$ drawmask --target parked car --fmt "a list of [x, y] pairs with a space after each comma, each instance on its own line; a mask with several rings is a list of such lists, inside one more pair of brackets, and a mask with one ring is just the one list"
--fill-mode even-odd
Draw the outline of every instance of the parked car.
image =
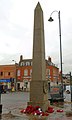
[[48, 99], [52, 102], [64, 101], [64, 97], [62, 97], [62, 90], [61, 86], [51, 86], [50, 91], [50, 99]]

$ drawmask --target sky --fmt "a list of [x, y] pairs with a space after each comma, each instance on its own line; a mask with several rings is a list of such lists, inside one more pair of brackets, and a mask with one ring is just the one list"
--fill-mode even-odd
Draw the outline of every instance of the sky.
[[59, 29], [59, 23], [58, 14], [59, 13], [55, 12], [51, 15], [54, 20], [53, 22], [49, 22], [48, 20], [51, 14], [54, 10], [59, 11], [60, 9], [61, 25], [61, 32], [62, 50], [62, 61], [63, 73], [67, 73], [72, 72], [72, 13], [71, 15], [72, 9], [72, 0], [0, 0], [0, 65], [10, 64], [14, 63], [12, 60], [19, 62], [20, 56], [22, 54], [24, 59], [28, 59], [32, 58], [33, 44], [33, 33], [34, 15], [34, 10], [38, 2], [40, 2], [43, 11], [44, 19], [44, 25], [45, 43], [45, 57], [47, 60], [49, 55], [52, 59], [52, 62], [55, 64], [60, 68], [60, 48]]

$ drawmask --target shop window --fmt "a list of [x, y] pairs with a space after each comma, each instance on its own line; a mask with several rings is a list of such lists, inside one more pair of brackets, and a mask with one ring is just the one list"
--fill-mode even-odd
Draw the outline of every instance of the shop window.
[[24, 88], [27, 88], [28, 86], [28, 81], [24, 81]]

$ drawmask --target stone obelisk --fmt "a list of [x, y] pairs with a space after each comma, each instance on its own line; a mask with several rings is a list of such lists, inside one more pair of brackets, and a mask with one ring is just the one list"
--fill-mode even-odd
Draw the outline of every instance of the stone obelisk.
[[45, 47], [44, 32], [44, 26], [43, 15], [43, 11], [39, 2], [38, 3], [34, 11], [34, 26], [33, 41], [33, 57], [32, 72], [32, 80], [30, 84], [30, 102], [27, 104], [30, 104], [34, 106], [35, 106], [39, 105], [42, 109], [43, 111], [47, 110], [48, 104], [48, 84], [46, 80], [46, 69], [45, 54]]

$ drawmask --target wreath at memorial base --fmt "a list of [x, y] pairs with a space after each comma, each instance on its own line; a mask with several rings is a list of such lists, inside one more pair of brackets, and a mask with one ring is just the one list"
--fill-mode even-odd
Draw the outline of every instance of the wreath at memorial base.
[[[27, 109], [23, 109], [19, 112], [26, 114], [37, 115], [44, 116], [48, 116], [49, 114], [54, 112], [55, 111], [54, 108], [49, 106], [47, 110], [44, 112], [42, 110], [40, 106], [36, 106], [34, 107], [31, 105], [30, 105], [25, 108]], [[63, 112], [63, 110], [59, 109], [55, 112]]]

